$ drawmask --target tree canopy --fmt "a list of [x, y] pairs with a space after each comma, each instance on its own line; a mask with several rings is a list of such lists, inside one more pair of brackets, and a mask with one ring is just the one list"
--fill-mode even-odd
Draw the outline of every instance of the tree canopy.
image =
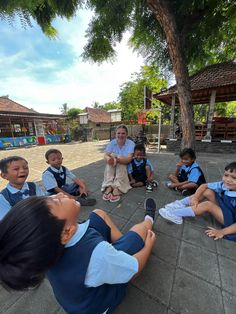
[[[156, 66], [142, 66], [139, 73], [133, 73], [131, 81], [126, 82], [122, 84], [118, 100], [119, 98], [120, 107], [122, 110], [122, 118], [127, 121], [132, 120], [137, 122], [137, 113], [143, 109], [144, 105], [144, 85], [154, 92], [158, 91], [162, 88], [166, 88], [167, 84], [166, 80], [160, 77], [160, 72]], [[153, 106], [156, 107], [160, 106], [159, 101]]]
[[[115, 57], [115, 43], [121, 40], [123, 33], [128, 29], [132, 32], [131, 45], [147, 59], [160, 67], [165, 68], [171, 66], [166, 39], [163, 29], [157, 21], [153, 13], [147, 3], [149, 1], [132, 0], [120, 1], [114, 0], [104, 1], [98, 0], [87, 1], [90, 8], [94, 10], [95, 14], [92, 19], [87, 32], [88, 42], [85, 48], [84, 57], [100, 62], [107, 59]], [[204, 66], [208, 63], [213, 63], [236, 58], [236, 39], [235, 35], [236, 31], [236, 2], [225, 0], [173, 0], [169, 2], [170, 8], [174, 16], [181, 39], [186, 61], [192, 71]]]

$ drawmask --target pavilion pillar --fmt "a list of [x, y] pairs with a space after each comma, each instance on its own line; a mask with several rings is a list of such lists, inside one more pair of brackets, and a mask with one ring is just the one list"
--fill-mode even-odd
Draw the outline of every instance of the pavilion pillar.
[[171, 107], [171, 116], [170, 127], [169, 138], [172, 139], [174, 138], [174, 123], [175, 107], [175, 95], [172, 96]]
[[215, 103], [216, 94], [216, 90], [212, 90], [210, 100], [208, 116], [207, 125], [207, 132], [204, 138], [206, 140], [210, 140], [212, 139], [211, 132], [213, 118]]

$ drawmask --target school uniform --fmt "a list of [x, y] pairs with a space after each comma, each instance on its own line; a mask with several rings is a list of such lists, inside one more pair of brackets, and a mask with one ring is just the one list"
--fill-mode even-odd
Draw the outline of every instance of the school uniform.
[[61, 188], [63, 190], [69, 194], [74, 195], [78, 195], [79, 193], [79, 187], [76, 183], [72, 183], [76, 178], [76, 176], [67, 168], [63, 166], [62, 166], [58, 169], [51, 166], [50, 166], [43, 172], [42, 179], [43, 183], [47, 192], [52, 194], [56, 192], [53, 190], [57, 187]]
[[[221, 180], [220, 182], [208, 183], [208, 188], [214, 191], [215, 193], [216, 199], [222, 211], [224, 218], [224, 227], [227, 227], [235, 223], [236, 223], [236, 191], [232, 191], [227, 188]], [[223, 237], [229, 240], [236, 241], [236, 234], [231, 234]]]
[[137, 233], [130, 231], [111, 244], [111, 232], [110, 228], [100, 216], [93, 212], [85, 223], [80, 224], [75, 234], [66, 245], [63, 255], [56, 264], [48, 272], [48, 278], [52, 286], [55, 295], [58, 301], [67, 313], [72, 314], [94, 314], [111, 313], [121, 302], [124, 298], [128, 281], [138, 272], [138, 262], [136, 258], [132, 256], [144, 247], [144, 241]]
[[195, 183], [199, 186], [204, 183], [206, 183], [206, 181], [203, 172], [199, 166], [195, 161], [192, 165], [188, 166], [184, 165], [180, 167], [178, 176], [177, 177], [179, 181], [179, 182], [183, 182], [187, 181], [190, 182]]
[[33, 182], [25, 182], [23, 186], [20, 190], [12, 186], [8, 183], [5, 189], [3, 189], [0, 193], [0, 220], [2, 220], [7, 213], [8, 213], [12, 206], [13, 206], [20, 201], [34, 195], [41, 196], [45, 195], [45, 194], [37, 184]]
[[146, 170], [146, 166], [149, 166], [151, 171], [152, 171], [153, 173], [154, 169], [151, 163], [148, 159], [144, 158], [145, 159], [139, 160], [134, 158], [131, 163], [128, 164], [128, 174], [131, 174], [133, 178], [134, 178], [136, 182], [142, 182], [145, 184], [147, 179]]

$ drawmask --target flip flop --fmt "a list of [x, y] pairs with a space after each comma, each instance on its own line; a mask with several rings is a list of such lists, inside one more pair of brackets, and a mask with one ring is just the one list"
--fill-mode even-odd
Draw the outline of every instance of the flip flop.
[[118, 202], [120, 199], [120, 195], [115, 195], [111, 194], [110, 197], [109, 201], [112, 202]]
[[105, 201], [109, 201], [111, 196], [111, 193], [104, 193], [102, 199]]

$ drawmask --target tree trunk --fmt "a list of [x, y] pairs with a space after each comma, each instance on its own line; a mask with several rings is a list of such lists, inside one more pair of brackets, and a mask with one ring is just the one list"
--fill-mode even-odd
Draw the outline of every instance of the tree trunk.
[[172, 63], [173, 69], [175, 76], [177, 85], [177, 89], [181, 112], [182, 128], [182, 132], [183, 134], [181, 146], [184, 147], [188, 147], [195, 148], [195, 134], [193, 114], [193, 110], [191, 102], [191, 91], [188, 70], [184, 55], [180, 35], [176, 23], [174, 14], [171, 12], [168, 0], [147, 0], [148, 6], [161, 26], [166, 36], [167, 43], [170, 57]]

